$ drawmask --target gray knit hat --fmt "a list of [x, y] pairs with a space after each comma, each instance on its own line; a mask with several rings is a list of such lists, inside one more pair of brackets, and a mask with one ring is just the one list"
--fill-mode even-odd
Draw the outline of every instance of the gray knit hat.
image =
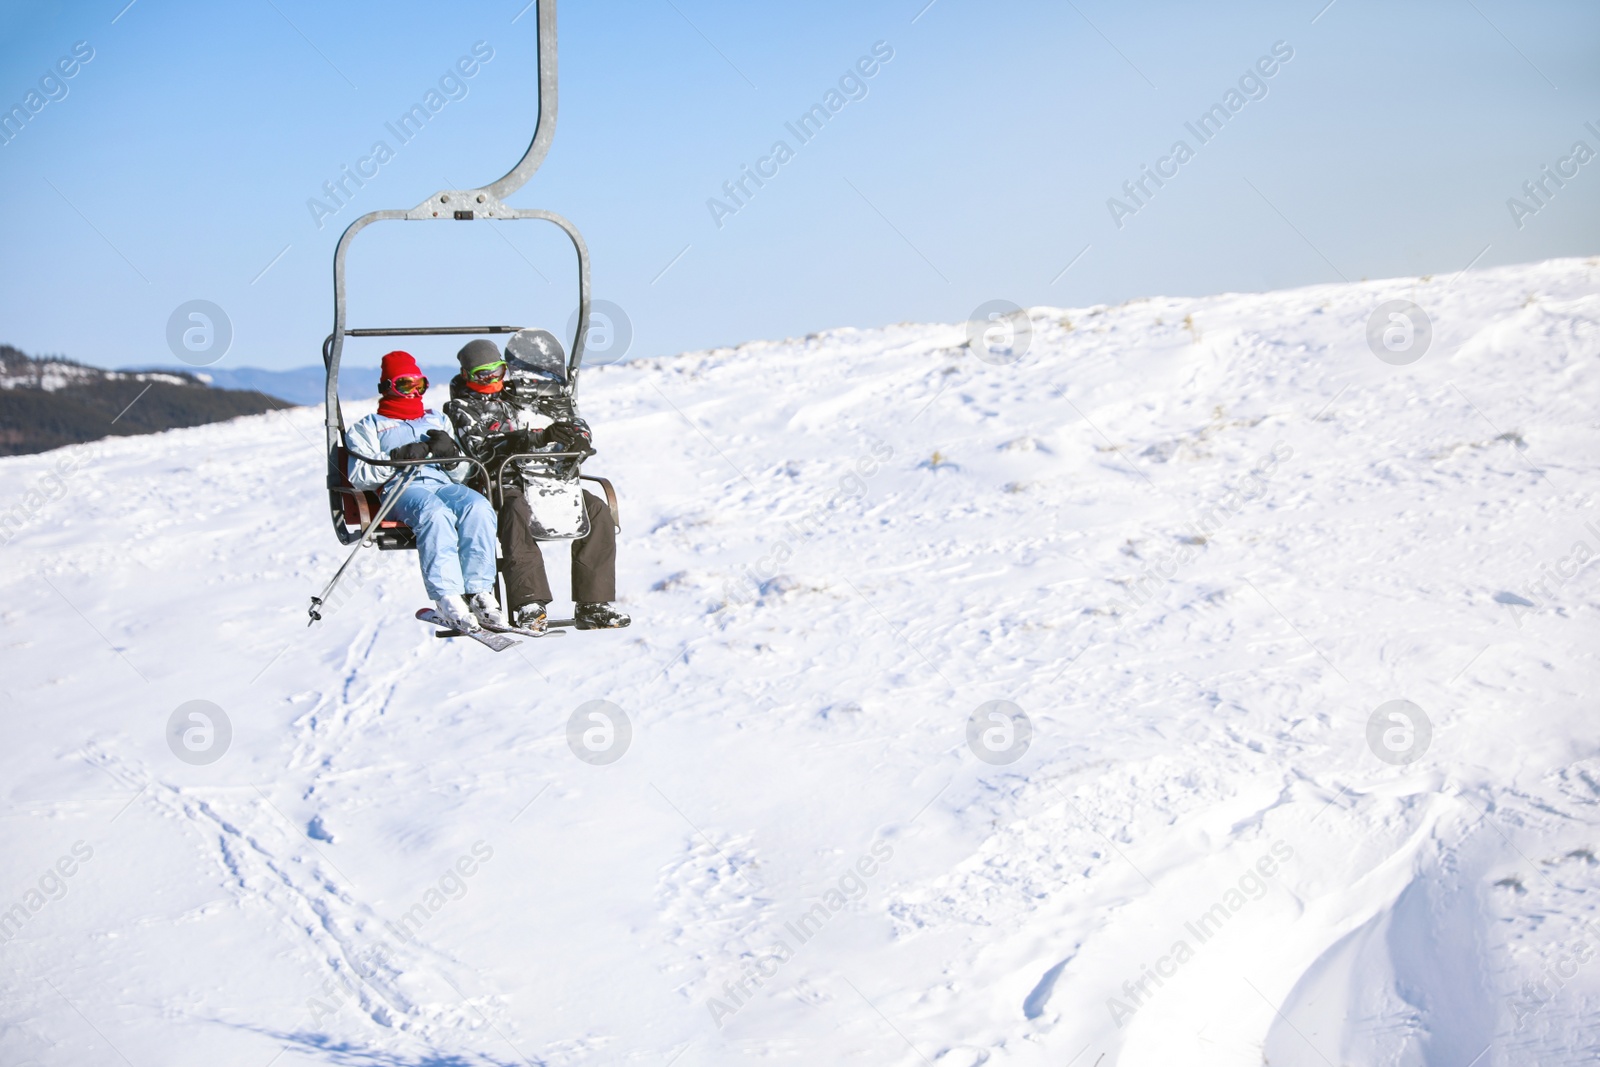
[[474, 368], [502, 360], [503, 356], [495, 343], [485, 339], [475, 339], [462, 347], [458, 353], [458, 360], [463, 374], [469, 374]]

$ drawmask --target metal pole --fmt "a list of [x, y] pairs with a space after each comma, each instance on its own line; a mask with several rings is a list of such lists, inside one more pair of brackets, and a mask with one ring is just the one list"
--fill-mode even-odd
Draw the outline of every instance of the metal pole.
[[538, 0], [536, 17], [539, 111], [534, 136], [522, 159], [506, 175], [481, 189], [496, 200], [503, 200], [525, 184], [542, 163], [549, 150], [555, 131], [557, 108], [557, 67], [556, 0]]
[[318, 610], [332, 593], [354, 561], [360, 550], [371, 545], [373, 535], [420, 469], [422, 465], [417, 465], [404, 472], [393, 489], [385, 494], [381, 507], [343, 563], [319, 596], [313, 596], [309, 610], [310, 619], [308, 626], [322, 620], [322, 616]]

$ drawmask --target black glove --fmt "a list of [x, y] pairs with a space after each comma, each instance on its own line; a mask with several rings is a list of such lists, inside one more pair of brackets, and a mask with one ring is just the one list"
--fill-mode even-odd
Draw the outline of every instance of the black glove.
[[530, 431], [523, 429], [518, 429], [507, 434], [504, 439], [510, 453], [526, 453], [534, 451], [538, 446], [537, 435]]
[[427, 453], [430, 457], [444, 459], [458, 458], [463, 454], [454, 439], [444, 430], [430, 430], [426, 435], [427, 447]]
[[389, 451], [390, 460], [419, 460], [428, 458], [429, 451], [427, 443], [422, 442], [414, 442], [406, 445], [397, 447]]
[[544, 430], [542, 436], [546, 442], [559, 444], [562, 451], [582, 453], [586, 457], [596, 454], [596, 450], [592, 447], [592, 437], [588, 426], [582, 419], [570, 421], [560, 421], [552, 424]]

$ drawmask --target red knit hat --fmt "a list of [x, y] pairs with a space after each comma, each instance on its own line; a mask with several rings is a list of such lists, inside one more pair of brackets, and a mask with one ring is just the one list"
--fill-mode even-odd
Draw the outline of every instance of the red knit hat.
[[401, 350], [395, 350], [384, 355], [382, 359], [380, 380], [391, 380], [396, 377], [407, 376], [421, 376], [421, 371], [413, 356], [409, 353]]

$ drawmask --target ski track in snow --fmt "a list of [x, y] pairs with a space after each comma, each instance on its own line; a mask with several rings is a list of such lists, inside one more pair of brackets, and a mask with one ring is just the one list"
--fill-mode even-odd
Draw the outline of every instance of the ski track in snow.
[[[323, 624], [307, 629], [304, 606], [341, 560], [325, 519], [319, 411], [305, 409], [90, 445], [68, 503], [36, 495], [59, 453], [0, 459], [0, 500], [25, 503], [32, 516], [6, 548], [4, 787], [0, 1047], [5, 1063], [466, 1065], [736, 1063], [1477, 1067], [1590, 1062], [1600, 1043], [1600, 756], [1593, 741], [1600, 598], [1591, 566], [1522, 599], [1582, 540], [1600, 556], [1592, 471], [1600, 450], [1600, 262], [1590, 259], [1301, 290], [1031, 311], [1031, 347], [1011, 366], [975, 359], [962, 324], [851, 329], [587, 371], [582, 404], [623, 505], [619, 580], [632, 629], [524, 642], [506, 653], [435, 639], [410, 616], [423, 599], [413, 554], [373, 553]], [[1432, 350], [1408, 368], [1381, 364], [1365, 347], [1366, 316], [1392, 298], [1417, 300], [1434, 319]], [[967, 715], [994, 698], [1017, 701], [1033, 718], [1033, 745], [1011, 766], [981, 764], [965, 747]], [[172, 709], [193, 698], [220, 704], [233, 724], [231, 748], [209, 767], [175, 760], [163, 736]], [[609, 767], [581, 764], [567, 748], [567, 716], [599, 697], [630, 715], [633, 747]], [[1434, 728], [1421, 759], [1392, 767], [1367, 749], [1367, 717], [1395, 697], [1417, 702]], [[93, 850], [70, 877], [49, 874], [78, 841]], [[559, 601], [567, 586], [564, 549], [546, 552]], [[1277, 456], [1235, 512], [1214, 510]]]

